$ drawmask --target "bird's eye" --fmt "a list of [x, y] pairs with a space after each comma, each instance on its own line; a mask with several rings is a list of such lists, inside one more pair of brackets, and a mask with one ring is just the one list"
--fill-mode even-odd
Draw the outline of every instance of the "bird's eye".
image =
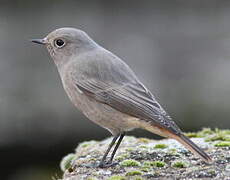
[[63, 47], [65, 44], [65, 42], [61, 39], [56, 39], [55, 41], [55, 45], [59, 48]]

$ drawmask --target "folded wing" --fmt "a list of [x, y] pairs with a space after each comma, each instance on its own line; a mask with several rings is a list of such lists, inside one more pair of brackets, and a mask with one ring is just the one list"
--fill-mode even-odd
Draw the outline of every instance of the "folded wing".
[[171, 133], [177, 134], [181, 132], [177, 125], [171, 119], [155, 99], [153, 95], [139, 82], [133, 83], [135, 82], [129, 83], [119, 84], [111, 82], [103, 82], [96, 78], [90, 78], [90, 79], [78, 81], [76, 85], [82, 92], [100, 102], [108, 105], [119, 111], [141, 119], [152, 123], [164, 128], [168, 129]]

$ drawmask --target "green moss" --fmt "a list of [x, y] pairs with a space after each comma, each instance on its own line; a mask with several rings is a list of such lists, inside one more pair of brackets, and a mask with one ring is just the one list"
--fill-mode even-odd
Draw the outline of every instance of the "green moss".
[[179, 168], [184, 168], [188, 167], [188, 163], [183, 161], [175, 161], [172, 163], [172, 167]]
[[182, 155], [181, 150], [180, 152], [177, 150], [173, 149], [169, 149], [166, 153], [166, 157], [168, 155], [171, 157], [175, 157], [173, 158], [177, 157], [181, 157]]
[[167, 154], [174, 155], [179, 155], [178, 150], [174, 148], [172, 148], [168, 150], [167, 153]]
[[196, 133], [192, 132], [188, 133], [185, 134], [189, 137], [204, 137], [206, 142], [213, 141], [230, 141], [230, 130], [221, 130], [217, 128], [213, 130], [212, 130], [209, 128], [203, 128], [202, 130]]
[[219, 141], [217, 140], [222, 141], [230, 141], [230, 135], [218, 134], [215, 135], [211, 137], [206, 138], [205, 141], [208, 141], [206, 142], [211, 141]]
[[91, 145], [86, 143], [81, 146], [84, 148], [90, 146], [88, 145]]
[[164, 167], [165, 166], [165, 162], [161, 161], [153, 161], [153, 165], [156, 167]]
[[87, 141], [80, 143], [78, 147], [85, 148], [97, 143], [98, 142], [93, 140], [91, 141]]
[[87, 178], [87, 180], [98, 180], [98, 179], [94, 177], [91, 177]]
[[230, 147], [230, 142], [225, 141], [221, 141], [217, 143], [213, 146], [218, 147]]
[[90, 161], [96, 161], [98, 159], [94, 158], [90, 158], [89, 162]]
[[208, 135], [210, 135], [216, 133], [209, 128], [203, 128], [201, 131], [197, 132], [191, 132], [185, 133], [185, 135], [191, 138], [193, 137], [196, 138], [204, 137]]
[[186, 135], [186, 136], [191, 138], [200, 137], [202, 137], [198, 135], [198, 133], [193, 132], [189, 132], [184, 134]]
[[164, 167], [165, 166], [165, 162], [161, 161], [146, 161], [143, 163], [144, 167], [148, 167], [152, 166], [157, 167]]
[[138, 175], [142, 175], [142, 173], [140, 171], [136, 170], [135, 171], [131, 171], [126, 173], [126, 176], [133, 176]]
[[137, 166], [141, 166], [140, 162], [136, 161], [137, 160], [127, 159], [129, 160], [125, 160], [121, 162], [121, 166], [126, 167], [132, 167]]
[[134, 148], [128, 148], [125, 150], [129, 152], [134, 151]]
[[216, 133], [221, 133], [226, 135], [230, 135], [230, 130], [226, 129], [222, 130], [217, 128], [215, 130]]
[[63, 172], [71, 167], [71, 164], [74, 159], [75, 159], [76, 155], [74, 154], [69, 154], [63, 158], [60, 164], [61, 169]]
[[147, 161], [143, 162], [143, 167], [151, 167], [152, 165], [152, 161]]
[[218, 141], [216, 140], [225, 141], [230, 141], [230, 135], [228, 130], [224, 130], [220, 131], [221, 130], [216, 130], [216, 133], [213, 135], [206, 138], [205, 141]]
[[113, 175], [115, 176], [112, 176], [106, 180], [125, 180], [127, 179], [123, 176]]
[[212, 128], [203, 128], [202, 130], [197, 133], [204, 135], [202, 136], [206, 135], [209, 135], [214, 133], [215, 132], [210, 129]]
[[123, 154], [122, 154], [116, 157], [115, 159], [119, 160], [120, 161], [124, 161], [122, 160], [128, 159], [129, 155], [130, 154], [125, 153]]
[[164, 149], [168, 147], [166, 144], [156, 144], [154, 147], [154, 148], [159, 149]]
[[142, 145], [140, 146], [138, 147], [140, 148], [147, 149], [149, 147]]
[[140, 138], [139, 137], [138, 142], [143, 143], [149, 143], [151, 141], [149, 139], [145, 138]]
[[121, 161], [126, 159], [130, 156], [129, 155], [125, 153], [123, 154], [122, 154], [116, 157], [115, 159]]

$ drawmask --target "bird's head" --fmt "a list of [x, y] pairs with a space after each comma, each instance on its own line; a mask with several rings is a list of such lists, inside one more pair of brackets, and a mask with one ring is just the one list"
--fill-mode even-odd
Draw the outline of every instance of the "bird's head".
[[76, 57], [80, 54], [88, 51], [93, 49], [93, 48], [97, 47], [97, 44], [83, 31], [78, 29], [72, 28], [61, 28], [55, 30], [47, 35], [45, 38], [41, 39], [32, 39], [31, 41], [35, 43], [45, 45], [47, 48], [52, 58], [57, 66], [61, 66], [67, 62], [71, 59]]

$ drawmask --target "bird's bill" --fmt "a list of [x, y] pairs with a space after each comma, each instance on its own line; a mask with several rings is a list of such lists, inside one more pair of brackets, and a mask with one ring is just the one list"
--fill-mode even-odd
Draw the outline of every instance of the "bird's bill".
[[46, 44], [46, 40], [44, 39], [31, 39], [31, 42], [44, 45]]

